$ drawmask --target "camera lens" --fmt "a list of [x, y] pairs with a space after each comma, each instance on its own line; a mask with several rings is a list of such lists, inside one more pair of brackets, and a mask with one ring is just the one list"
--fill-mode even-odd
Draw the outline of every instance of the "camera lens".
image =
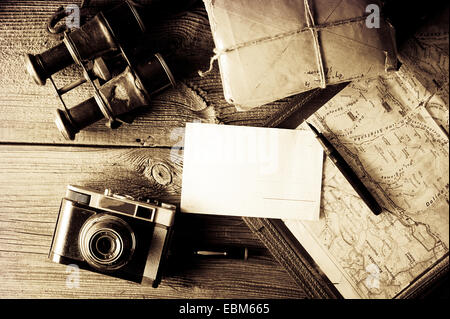
[[121, 237], [116, 233], [109, 229], [99, 229], [91, 238], [89, 248], [92, 255], [98, 263], [104, 264], [108, 264], [112, 263], [116, 259], [120, 257], [122, 251], [123, 245]]
[[97, 268], [103, 270], [114, 270], [124, 266], [130, 259], [134, 252], [135, 246], [135, 237], [133, 232], [129, 225], [123, 220], [112, 215], [104, 214], [99, 214], [92, 217], [86, 221], [81, 230], [79, 240], [80, 250], [83, 256], [88, 263]]
[[101, 237], [97, 239], [96, 244], [96, 248], [99, 253], [105, 256], [111, 254], [115, 249], [114, 250], [115, 245], [114, 241], [110, 237], [103, 233]]

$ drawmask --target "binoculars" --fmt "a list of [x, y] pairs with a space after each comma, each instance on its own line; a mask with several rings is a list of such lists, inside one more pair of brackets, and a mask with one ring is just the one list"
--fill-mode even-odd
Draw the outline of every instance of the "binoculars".
[[[65, 32], [62, 43], [40, 54], [27, 54], [25, 58], [26, 70], [37, 84], [44, 85], [48, 78], [65, 110], [57, 109], [55, 123], [60, 131], [66, 139], [73, 140], [79, 131], [105, 117], [108, 121], [108, 126], [114, 128], [120, 125], [121, 120], [120, 116], [141, 106], [148, 105], [151, 96], [165, 89], [175, 85], [175, 80], [168, 66], [161, 55], [157, 53], [145, 58], [138, 58], [133, 50], [137, 45], [141, 36], [146, 32], [146, 27], [135, 6], [126, 0], [109, 11], [99, 13], [78, 29], [73, 29]], [[69, 109], [61, 96], [87, 81], [93, 89], [93, 97]], [[53, 74], [75, 63], [82, 69], [83, 77], [63, 87], [58, 88], [52, 78]]]

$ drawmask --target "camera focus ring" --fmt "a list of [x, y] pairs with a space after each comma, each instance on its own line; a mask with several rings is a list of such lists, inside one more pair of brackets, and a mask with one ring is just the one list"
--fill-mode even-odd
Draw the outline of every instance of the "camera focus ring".
[[135, 237], [133, 231], [125, 221], [112, 215], [104, 214], [98, 214], [88, 219], [83, 226], [80, 232], [79, 243], [80, 250], [83, 257], [90, 265], [95, 267], [104, 271], [117, 269], [125, 265], [130, 259], [134, 252], [135, 246]]
[[94, 233], [90, 239], [89, 244], [89, 251], [91, 255], [98, 263], [107, 265], [112, 264], [121, 256], [123, 249], [123, 243], [122, 239], [118, 233], [110, 229], [100, 229]]

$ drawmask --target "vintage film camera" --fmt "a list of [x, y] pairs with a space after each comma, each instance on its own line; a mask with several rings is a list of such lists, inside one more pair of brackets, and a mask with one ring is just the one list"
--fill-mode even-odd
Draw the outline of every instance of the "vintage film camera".
[[176, 209], [174, 205], [152, 201], [140, 202], [125, 196], [111, 194], [109, 190], [105, 190], [105, 195], [90, 189], [69, 185], [65, 196], [62, 200], [49, 254], [49, 258], [56, 263], [67, 264], [75, 264], [80, 268], [120, 278], [139, 283], [151, 283], [156, 289], [161, 279], [161, 269], [167, 255]]
[[[105, 12], [101, 12], [78, 29], [69, 30], [64, 33], [63, 42], [56, 46], [40, 54], [26, 54], [25, 59], [26, 70], [37, 84], [42, 85], [49, 79], [63, 108], [57, 110], [55, 120], [56, 126], [67, 140], [74, 140], [77, 133], [88, 126], [104, 118], [108, 120], [107, 125], [112, 128], [116, 128], [123, 122], [131, 122], [126, 120], [124, 115], [137, 108], [149, 104], [150, 97], [167, 88], [175, 86], [175, 80], [168, 66], [160, 54], [147, 52], [145, 57], [135, 54], [135, 48], [143, 41], [142, 37], [146, 31], [146, 27], [141, 15], [131, 1], [126, 0], [114, 8]], [[87, 82], [93, 90], [93, 97], [71, 108], [66, 105], [62, 95]], [[52, 77], [53, 74], [73, 64], [74, 62], [82, 71], [83, 77], [58, 89]]]

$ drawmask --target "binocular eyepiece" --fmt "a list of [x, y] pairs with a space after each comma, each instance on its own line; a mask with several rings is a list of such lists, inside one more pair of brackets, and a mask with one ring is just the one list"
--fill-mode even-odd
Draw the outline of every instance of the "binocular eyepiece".
[[[140, 36], [145, 33], [145, 26], [135, 7], [128, 0], [105, 13], [101, 12], [79, 28], [64, 33], [64, 38], [62, 43], [40, 54], [27, 54], [25, 58], [26, 70], [37, 84], [42, 85], [49, 79], [55, 90], [65, 110], [57, 109], [55, 123], [60, 131], [66, 139], [73, 140], [79, 131], [103, 118], [107, 118], [109, 126], [113, 128], [118, 126], [121, 115], [141, 106], [149, 104], [150, 96], [164, 89], [175, 85], [175, 80], [169, 68], [160, 54], [152, 54], [150, 58], [139, 60], [129, 52], [136, 46]], [[93, 97], [69, 109], [63, 100], [62, 95], [86, 82], [90, 83], [94, 91]], [[74, 63], [81, 67], [83, 74], [82, 78], [61, 88], [57, 88], [52, 78], [53, 74], [69, 66]]]

